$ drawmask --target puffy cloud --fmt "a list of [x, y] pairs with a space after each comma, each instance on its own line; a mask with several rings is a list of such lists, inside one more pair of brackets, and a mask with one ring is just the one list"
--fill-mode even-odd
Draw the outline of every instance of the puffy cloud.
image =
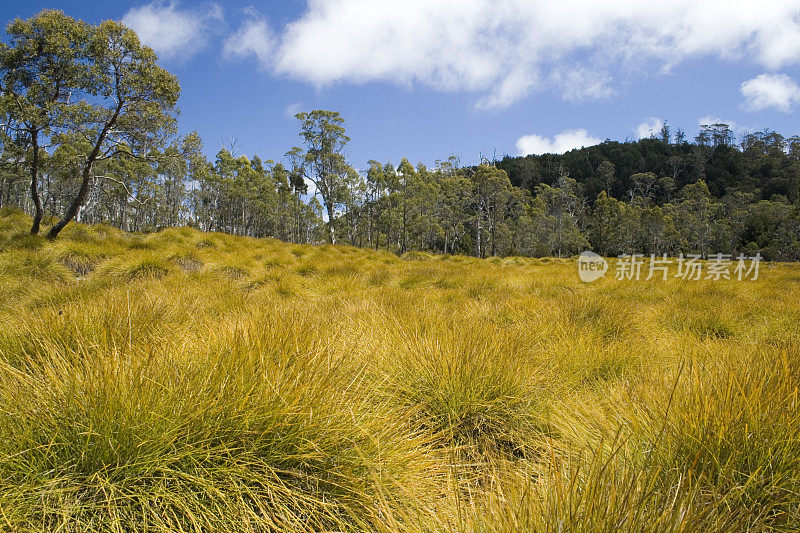
[[222, 10], [217, 4], [210, 4], [206, 8], [181, 10], [176, 3], [153, 2], [129, 10], [122, 18], [122, 23], [136, 31], [142, 43], [152, 48], [162, 58], [175, 58], [186, 59], [200, 51], [205, 44], [207, 36], [215, 25], [222, 22]]
[[276, 59], [276, 71], [318, 85], [340, 82], [361, 83], [381, 80], [405, 85], [420, 84], [444, 91], [465, 91], [477, 94], [480, 107], [505, 107], [535, 91], [554, 90], [567, 100], [608, 97], [613, 91], [612, 80], [669, 68], [688, 59], [706, 55], [727, 60], [752, 60], [771, 70], [800, 62], [800, 0], [777, 0], [769, 3], [681, 0], [653, 4], [636, 0], [562, 0], [556, 3], [543, 0], [438, 0], [434, 2], [427, 0], [308, 0], [307, 10], [285, 28]]
[[663, 120], [655, 117], [651, 117], [639, 124], [634, 130], [637, 139], [649, 138], [649, 137], [659, 134], [663, 124]]
[[561, 154], [570, 150], [587, 146], [592, 146], [603, 142], [598, 138], [591, 135], [584, 129], [576, 129], [561, 132], [551, 139], [535, 134], [526, 135], [518, 139], [516, 145], [520, 155], [552, 153], [557, 154]]
[[763, 74], [742, 83], [740, 87], [741, 94], [745, 97], [744, 108], [751, 111], [760, 111], [773, 108], [786, 112], [790, 112], [794, 104], [800, 102], [800, 86], [786, 74]]
[[266, 20], [258, 15], [253, 9], [247, 9], [246, 13], [248, 18], [237, 31], [225, 40], [223, 47], [223, 56], [227, 58], [243, 58], [251, 55], [255, 57], [261, 67], [266, 69], [272, 65], [272, 53], [274, 46], [274, 38]]

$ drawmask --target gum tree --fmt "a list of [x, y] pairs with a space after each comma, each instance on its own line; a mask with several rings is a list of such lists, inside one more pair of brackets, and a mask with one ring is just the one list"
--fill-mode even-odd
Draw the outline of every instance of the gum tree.
[[345, 146], [350, 140], [345, 133], [344, 119], [338, 112], [323, 110], [316, 110], [309, 112], [299, 113], [295, 116], [300, 122], [300, 133], [305, 145], [305, 152], [296, 147], [292, 152], [303, 161], [300, 167], [304, 176], [313, 183], [322, 199], [328, 217], [329, 243], [336, 244], [334, 221], [337, 207], [346, 196], [346, 181], [352, 170], [347, 163], [343, 153]]
[[38, 234], [43, 214], [43, 206], [39, 191], [39, 181], [42, 170], [43, 152], [55, 144], [59, 131], [68, 120], [68, 108], [72, 93], [77, 88], [82, 58], [81, 50], [85, 47], [89, 34], [88, 26], [57, 11], [44, 10], [29, 20], [16, 19], [8, 25], [9, 44], [0, 43], [0, 109], [3, 115], [3, 125], [18, 152], [23, 153], [24, 166], [28, 175], [30, 193], [34, 208], [34, 214], [31, 234]]
[[31, 179], [31, 196], [36, 210], [31, 233], [37, 233], [43, 212], [38, 192], [41, 151], [54, 148], [67, 139], [81, 139], [75, 146], [79, 151], [73, 170], [79, 185], [62, 217], [48, 232], [48, 238], [54, 238], [78, 213], [85, 202], [91, 186], [97, 177], [94, 170], [98, 162], [114, 157], [144, 155], [175, 130], [175, 107], [180, 91], [176, 78], [158, 65], [155, 52], [141, 44], [135, 32], [114, 21], [105, 21], [96, 26], [71, 18], [59, 11], [45, 10], [27, 20], [16, 19], [8, 26], [9, 42], [0, 48], [0, 62], [2, 99], [0, 103], [7, 128], [22, 133], [18, 137], [27, 151], [26, 163]]

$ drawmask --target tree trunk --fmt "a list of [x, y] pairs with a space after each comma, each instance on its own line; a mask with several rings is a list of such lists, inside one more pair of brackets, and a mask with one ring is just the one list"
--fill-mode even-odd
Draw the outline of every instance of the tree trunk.
[[123, 100], [120, 98], [114, 113], [108, 122], [104, 125], [91, 152], [87, 158], [83, 166], [81, 186], [77, 195], [71, 204], [66, 213], [59, 222], [50, 229], [47, 236], [48, 239], [55, 239], [60, 232], [78, 213], [86, 198], [88, 192], [91, 175], [91, 171], [94, 163], [98, 157], [103, 143], [109, 131], [115, 124], [124, 104]]
[[75, 217], [83, 204], [87, 195], [89, 187], [89, 183], [91, 176], [92, 162], [85, 163], [82, 173], [82, 181], [78, 194], [73, 201], [65, 214], [59, 222], [51, 228], [47, 235], [47, 239], [55, 239], [63, 228]]
[[480, 222], [481, 216], [479, 211], [476, 217], [476, 239], [475, 237], [476, 245], [476, 257], [480, 258], [482, 257], [481, 236], [481, 226]]
[[326, 207], [328, 215], [329, 237], [329, 242], [332, 244], [336, 244], [336, 241], [334, 225], [334, 212], [332, 203], [326, 200]]
[[40, 225], [43, 215], [43, 205], [38, 191], [39, 157], [38, 132], [32, 129], [31, 134], [32, 151], [33, 151], [30, 170], [31, 178], [30, 190], [35, 209], [35, 212], [32, 225], [30, 232], [31, 235], [37, 235], [40, 229]]

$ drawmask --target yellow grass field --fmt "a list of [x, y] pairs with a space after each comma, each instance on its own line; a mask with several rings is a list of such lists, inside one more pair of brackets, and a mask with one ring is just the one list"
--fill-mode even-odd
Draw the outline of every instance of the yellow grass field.
[[108, 227], [72, 225], [54, 242], [24, 235], [28, 218], [8, 211], [0, 216], [0, 529], [23, 531], [686, 531], [797, 530], [800, 526], [800, 270], [793, 264], [763, 264], [758, 281], [615, 281], [612, 275], [589, 285], [580, 282], [573, 260], [388, 254], [343, 246], [306, 246], [179, 229], [133, 236]]

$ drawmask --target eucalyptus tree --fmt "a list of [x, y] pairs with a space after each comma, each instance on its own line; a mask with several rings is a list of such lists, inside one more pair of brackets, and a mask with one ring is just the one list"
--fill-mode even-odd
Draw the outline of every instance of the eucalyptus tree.
[[339, 112], [324, 110], [314, 110], [310, 112], [299, 113], [294, 116], [300, 121], [300, 133], [305, 145], [305, 151], [299, 148], [292, 151], [302, 158], [303, 165], [297, 168], [302, 169], [304, 177], [312, 182], [321, 198], [328, 218], [328, 239], [330, 243], [336, 243], [335, 224], [336, 208], [346, 196], [346, 187], [347, 179], [352, 170], [345, 159], [344, 150], [350, 139], [345, 132], [344, 119]]
[[96, 26], [74, 19], [54, 10], [44, 10], [28, 20], [15, 19], [8, 27], [9, 42], [0, 47], [1, 93], [0, 104], [7, 128], [20, 133], [28, 153], [26, 161], [30, 176], [30, 194], [36, 210], [31, 233], [37, 233], [43, 212], [38, 190], [41, 152], [76, 135], [83, 139], [80, 165], [75, 169], [79, 186], [62, 217], [47, 233], [53, 239], [76, 216], [86, 200], [94, 177], [95, 163], [120, 155], [145, 155], [164, 138], [175, 132], [175, 109], [180, 89], [176, 78], [158, 65], [155, 52], [141, 44], [135, 32], [114, 21], [105, 21]]
[[537, 197], [541, 198], [544, 203], [547, 215], [554, 218], [555, 223], [554, 232], [553, 253], [561, 257], [565, 254], [569, 255], [576, 252], [586, 242], [579, 223], [584, 214], [585, 202], [580, 185], [566, 174], [563, 168], [559, 172], [559, 176], [554, 187], [542, 183], [537, 189]]
[[3, 116], [3, 127], [25, 153], [25, 165], [29, 178], [29, 189], [34, 210], [31, 234], [38, 234], [43, 213], [43, 206], [39, 191], [39, 181], [42, 168], [42, 152], [51, 146], [60, 130], [69, 125], [70, 117], [76, 110], [71, 109], [72, 92], [80, 85], [86, 46], [90, 33], [88, 25], [68, 17], [59, 11], [45, 10], [29, 20], [15, 19], [7, 27], [9, 43], [0, 43], [0, 110]]
[[407, 158], [402, 158], [401, 162], [398, 166], [396, 173], [399, 185], [401, 217], [400, 218], [401, 231], [400, 240], [400, 252], [404, 253], [407, 249], [409, 213], [410, 204], [409, 197], [413, 194], [412, 189], [417, 176], [414, 168]]
[[376, 222], [378, 210], [377, 207], [382, 194], [382, 186], [383, 166], [378, 162], [374, 160], [368, 161], [369, 167], [366, 174], [366, 194], [365, 201], [366, 205], [367, 227], [367, 237], [368, 247], [377, 249], [379, 245], [379, 232]]
[[465, 176], [463, 172], [458, 169], [453, 160], [437, 164], [436, 174], [439, 181], [438, 187], [437, 210], [439, 223], [443, 231], [443, 252], [447, 254], [456, 251], [467, 230], [465, 212], [472, 198], [474, 186], [473, 182]]
[[[296, 147], [285, 155], [290, 160], [291, 168], [287, 174], [287, 178], [292, 198], [291, 200], [293, 224], [291, 241], [297, 243], [304, 242], [309, 232], [305, 230], [309, 210], [303, 202], [303, 196], [308, 194], [308, 186], [304, 178], [302, 149]], [[285, 171], [284, 167], [280, 165], [281, 170]]]
[[505, 171], [487, 164], [480, 164], [472, 176], [474, 187], [474, 199], [476, 207], [476, 256], [483, 257], [486, 253], [486, 246], [484, 242], [483, 229], [485, 229], [489, 239], [489, 253], [494, 256], [497, 252], [498, 228], [512, 199], [514, 189]]

